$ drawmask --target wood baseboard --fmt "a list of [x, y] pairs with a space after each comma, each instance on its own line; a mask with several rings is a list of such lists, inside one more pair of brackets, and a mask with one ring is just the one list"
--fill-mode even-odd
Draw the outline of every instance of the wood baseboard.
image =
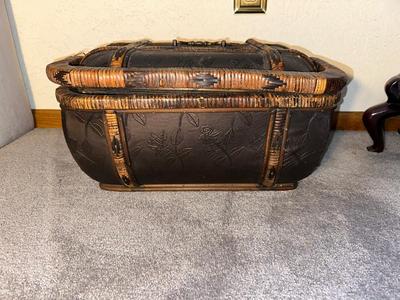
[[[335, 112], [333, 118], [332, 127], [337, 130], [354, 130], [358, 131], [362, 130], [366, 130], [362, 121], [363, 112]], [[389, 118], [385, 123], [385, 130], [390, 131], [397, 131], [400, 127], [400, 117]]]
[[61, 110], [53, 109], [32, 109], [32, 112], [34, 120], [35, 128], [60, 128], [62, 127], [61, 116]]
[[[362, 122], [362, 118], [363, 112], [335, 112], [333, 120], [333, 127], [337, 130], [366, 130]], [[33, 109], [32, 111], [34, 118], [36, 128], [61, 128], [62, 125], [61, 120], [61, 111], [54, 109]], [[396, 117], [387, 120], [385, 126], [386, 130], [391, 131], [398, 130], [400, 127], [400, 117]]]

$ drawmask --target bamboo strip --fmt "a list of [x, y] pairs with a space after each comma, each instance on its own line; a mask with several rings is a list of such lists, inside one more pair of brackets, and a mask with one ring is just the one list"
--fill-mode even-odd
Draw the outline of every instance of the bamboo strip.
[[108, 68], [75, 66], [83, 58], [80, 56], [74, 56], [47, 66], [47, 74], [50, 80], [64, 86], [92, 88], [119, 88], [128, 87], [140, 89], [181, 89], [204, 90], [230, 90], [255, 91], [269, 91], [297, 93], [306, 93], [319, 95], [327, 93], [337, 93], [346, 85], [346, 75], [340, 70], [318, 59], [313, 59], [314, 64], [319, 64], [320, 72], [296, 72], [257, 70], [225, 69], [166, 68], [148, 68], [144, 69], [136, 68]]
[[59, 87], [56, 92], [57, 99], [61, 106], [70, 109], [95, 110], [113, 110], [118, 109], [125, 110], [146, 109], [144, 110], [161, 109], [172, 109], [181, 108], [185, 109], [208, 108], [322, 108], [333, 108], [340, 99], [340, 95], [323, 95], [317, 96], [313, 95], [293, 94], [285, 94], [267, 93], [260, 95], [216, 95], [174, 94], [144, 94], [116, 95], [100, 95], [74, 92], [64, 87]]
[[105, 119], [106, 127], [112, 155], [113, 161], [117, 172], [123, 184], [128, 187], [133, 187], [134, 183], [128, 171], [124, 155], [123, 147], [120, 130], [119, 128], [117, 116], [114, 112], [105, 112]]

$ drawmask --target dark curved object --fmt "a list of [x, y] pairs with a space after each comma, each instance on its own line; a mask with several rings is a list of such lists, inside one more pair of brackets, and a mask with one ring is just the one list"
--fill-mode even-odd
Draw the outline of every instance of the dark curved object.
[[288, 129], [288, 135], [283, 158], [282, 167], [279, 171], [278, 178], [278, 183], [289, 183], [294, 181], [298, 181], [310, 175], [319, 165], [327, 149], [329, 138], [331, 123], [331, 110], [320, 111], [307, 110], [292, 110], [290, 118], [290, 125]]
[[64, 135], [69, 149], [74, 159], [82, 170], [91, 178], [97, 181], [109, 184], [120, 184], [120, 180], [113, 165], [112, 159], [107, 142], [104, 126], [103, 113], [99, 112], [74, 111], [62, 110], [62, 122]]
[[363, 115], [363, 121], [365, 126], [373, 141], [373, 145], [367, 147], [367, 150], [373, 152], [382, 152], [384, 149], [384, 138], [383, 134], [384, 128], [384, 123], [386, 119], [395, 116], [400, 115], [400, 74], [395, 76], [388, 80], [385, 86], [385, 91], [388, 97], [387, 102], [376, 105], [372, 107], [365, 111]]
[[[237, 112], [147, 112], [143, 113], [125, 112], [118, 113], [127, 138], [126, 149], [136, 181], [140, 184], [191, 184], [258, 183], [264, 169], [265, 135], [273, 109], [265, 111]], [[282, 167], [276, 170], [276, 183], [290, 186], [308, 176], [318, 167], [326, 150], [330, 126], [330, 110], [312, 110], [294, 109], [287, 112], [291, 119], [288, 125], [288, 136], [282, 156]], [[76, 110], [63, 110], [63, 127], [66, 140], [73, 157], [83, 171], [91, 178], [102, 183], [114, 185], [121, 184], [113, 165], [112, 158], [107, 141], [102, 112], [92, 112]]]
[[50, 80], [64, 86], [57, 90], [57, 98], [61, 105], [65, 138], [71, 153], [83, 172], [98, 182], [103, 189], [115, 191], [198, 190], [286, 190], [296, 188], [298, 182], [312, 173], [319, 165], [328, 144], [332, 111], [340, 99], [341, 91], [347, 82], [347, 75], [332, 65], [283, 46], [262, 43], [251, 39], [245, 43], [207, 42], [191, 42], [153, 43], [146, 40], [128, 43], [115, 43], [95, 49], [86, 55], [74, 56], [49, 65], [46, 70]]

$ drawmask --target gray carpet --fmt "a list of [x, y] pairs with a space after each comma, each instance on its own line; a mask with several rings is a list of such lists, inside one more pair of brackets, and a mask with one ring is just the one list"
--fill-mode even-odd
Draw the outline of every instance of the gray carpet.
[[393, 133], [387, 134], [387, 150], [381, 154], [368, 153], [364, 148], [371, 142], [365, 132], [336, 132], [321, 167], [310, 177], [301, 182], [297, 190], [286, 192], [185, 192], [113, 193], [100, 190], [95, 182], [85, 176], [74, 162], [67, 149], [59, 129], [37, 129], [0, 150], [0, 299], [203, 299], [284, 298], [331, 299], [394, 299], [400, 296], [400, 137]]

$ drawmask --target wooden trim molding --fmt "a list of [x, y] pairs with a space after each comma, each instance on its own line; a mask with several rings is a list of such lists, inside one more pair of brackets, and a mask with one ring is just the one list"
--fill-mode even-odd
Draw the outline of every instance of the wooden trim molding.
[[[362, 118], [363, 112], [335, 112], [333, 119], [333, 128], [340, 130], [366, 130], [362, 122]], [[33, 109], [32, 111], [34, 118], [36, 128], [61, 128], [62, 125], [61, 120], [61, 111], [56, 109]], [[387, 120], [385, 125], [385, 129], [389, 131], [395, 131], [400, 129], [400, 117], [395, 117]]]
[[183, 94], [174, 94], [170, 93], [162, 94], [133, 94], [127, 95], [78, 93], [64, 87], [59, 87], [56, 91], [56, 98], [62, 108], [76, 110], [148, 110], [152, 111], [156, 110], [187, 109], [185, 110], [200, 109], [237, 109], [241, 110], [252, 109], [275, 108], [287, 109], [292, 108], [334, 108], [340, 99], [340, 95], [319, 95], [287, 94], [283, 95], [274, 93], [265, 93], [262, 95], [220, 95], [206, 94], [194, 95], [189, 93]]
[[[335, 112], [333, 118], [333, 128], [337, 130], [354, 130], [358, 131], [362, 130], [366, 130], [362, 121], [363, 112]], [[385, 124], [385, 130], [390, 131], [397, 131], [400, 127], [400, 117], [395, 117], [387, 120]]]
[[55, 109], [32, 109], [32, 112], [34, 120], [35, 128], [60, 128], [62, 127], [61, 116], [61, 110]]

